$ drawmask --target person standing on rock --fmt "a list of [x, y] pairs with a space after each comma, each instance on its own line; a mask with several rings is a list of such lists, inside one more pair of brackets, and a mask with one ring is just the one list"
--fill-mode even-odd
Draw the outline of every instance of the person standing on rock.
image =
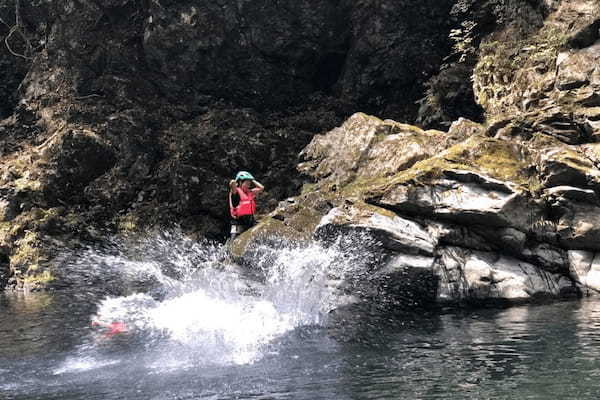
[[250, 173], [245, 171], [239, 171], [235, 179], [229, 182], [230, 189], [229, 194], [229, 200], [230, 214], [232, 218], [231, 234], [230, 236], [232, 240], [238, 235], [250, 228], [256, 223], [254, 215], [256, 211], [256, 203], [255, 196], [264, 190], [264, 186], [254, 179]]

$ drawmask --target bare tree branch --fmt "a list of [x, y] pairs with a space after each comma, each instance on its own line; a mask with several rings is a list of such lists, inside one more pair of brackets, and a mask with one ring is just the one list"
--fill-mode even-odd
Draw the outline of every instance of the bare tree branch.
[[4, 24], [4, 25], [10, 29], [12, 26], [4, 21], [0, 16], [0, 22]]
[[[20, 57], [26, 60], [32, 60], [32, 57], [30, 57], [26, 55], [17, 53], [10, 47], [9, 40], [12, 35], [16, 32], [19, 32], [25, 41], [27, 42], [26, 38], [24, 36], [18, 27], [16, 25], [11, 28], [8, 35], [5, 38], [4, 42], [5, 42], [6, 47], [11, 54], [15, 56]], [[31, 46], [26, 46], [29, 47]]]
[[32, 58], [22, 54], [20, 54], [12, 50], [10, 46], [9, 41], [10, 38], [14, 33], [15, 32], [19, 30], [17, 26], [13, 26], [10, 31], [9, 33], [4, 40], [6, 47], [11, 54], [15, 56], [20, 57], [26, 60], [31, 60]]
[[[32, 60], [32, 57], [30, 57], [32, 47], [29, 39], [25, 34], [21, 16], [21, 9], [20, 0], [15, 0], [15, 25], [11, 27], [4, 20], [0, 19], [1, 22], [10, 28], [8, 35], [6, 36], [4, 40], [6, 47], [11, 54], [17, 57], [22, 58], [26, 60]], [[21, 54], [14, 51], [11, 47], [9, 41], [15, 32], [18, 32], [25, 44], [25, 54]]]

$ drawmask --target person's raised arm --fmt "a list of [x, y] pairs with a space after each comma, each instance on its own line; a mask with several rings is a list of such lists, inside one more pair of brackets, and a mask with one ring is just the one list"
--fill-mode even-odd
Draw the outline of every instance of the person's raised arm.
[[264, 190], [264, 186], [262, 184], [255, 180], [252, 181], [255, 186], [252, 190], [252, 192], [257, 193], [259, 193], [263, 191]]

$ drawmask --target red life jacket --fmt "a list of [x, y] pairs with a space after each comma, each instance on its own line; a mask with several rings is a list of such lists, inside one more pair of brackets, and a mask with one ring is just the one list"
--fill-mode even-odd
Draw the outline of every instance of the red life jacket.
[[113, 336], [117, 334], [125, 333], [128, 331], [126, 323], [120, 322], [113, 322], [109, 324], [101, 323], [97, 321], [92, 321], [91, 324], [92, 327], [100, 327], [102, 333], [103, 332], [105, 337], [109, 337]]
[[230, 192], [230, 213], [233, 218], [235, 218], [247, 215], [254, 215], [256, 208], [256, 204], [255, 197], [253, 192], [246, 192], [238, 187], [236, 191], [240, 199], [239, 203], [235, 208], [233, 206]]
[[106, 336], [112, 336], [117, 334], [124, 333], [127, 331], [126, 325], [122, 322], [114, 322], [109, 325], [109, 330], [106, 334]]

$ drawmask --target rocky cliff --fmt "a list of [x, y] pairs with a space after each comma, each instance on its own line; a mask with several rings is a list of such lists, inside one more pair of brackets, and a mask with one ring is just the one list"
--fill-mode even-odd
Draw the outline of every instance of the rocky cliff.
[[[328, 226], [354, 225], [353, 217], [363, 203], [369, 212], [416, 223], [429, 234], [427, 249], [416, 253], [455, 276], [471, 260], [485, 260], [492, 270], [520, 259], [536, 271], [547, 270], [557, 287], [548, 284], [547, 292], [566, 291], [566, 260], [581, 260], [582, 282], [593, 270], [594, 233], [595, 181], [595, 43], [598, 37], [597, 2], [588, 1], [405, 1], [367, 0], [289, 1], [119, 0], [37, 1], [1, 0], [0, 31], [6, 45], [0, 49], [1, 84], [0, 125], [0, 285], [40, 287], [52, 279], [52, 259], [58, 248], [100, 238], [107, 232], [124, 232], [177, 223], [188, 233], [219, 239], [227, 230], [226, 182], [237, 169], [250, 169], [268, 188], [261, 212], [273, 211], [279, 200], [299, 194], [302, 183], [310, 206], [299, 198], [288, 205], [298, 211], [275, 212], [258, 230], [278, 224], [310, 236]], [[430, 131], [358, 114], [347, 120], [356, 110], [440, 131]], [[500, 252], [491, 225], [509, 239], [510, 250]], [[458, 252], [456, 268], [439, 264], [445, 253]], [[438, 192], [456, 197], [440, 203]], [[475, 122], [453, 124], [461, 116]], [[478, 211], [480, 199], [488, 208]], [[303, 164], [296, 170], [301, 150]]]
[[302, 194], [281, 204], [265, 221], [234, 243], [234, 255], [249, 264], [256, 249], [274, 237], [286, 237], [292, 242], [317, 239], [325, 242], [340, 235], [367, 234], [379, 243], [369, 252], [379, 254], [374, 264], [365, 263], [358, 284], [349, 277], [335, 277], [342, 295], [357, 294], [371, 301], [374, 295], [381, 302], [400, 303], [409, 299], [425, 303], [476, 302], [493, 300], [520, 301], [597, 293], [600, 289], [597, 272], [599, 198], [598, 193], [598, 127], [594, 113], [598, 87], [596, 81], [599, 34], [597, 2], [561, 2], [536, 29], [515, 36], [515, 26], [510, 25], [485, 37], [481, 42], [473, 77], [475, 96], [485, 112], [486, 123], [482, 124], [464, 119], [453, 122], [448, 131], [426, 130], [389, 120], [382, 120], [359, 112], [328, 134], [315, 136], [303, 152], [299, 170], [308, 178]]

